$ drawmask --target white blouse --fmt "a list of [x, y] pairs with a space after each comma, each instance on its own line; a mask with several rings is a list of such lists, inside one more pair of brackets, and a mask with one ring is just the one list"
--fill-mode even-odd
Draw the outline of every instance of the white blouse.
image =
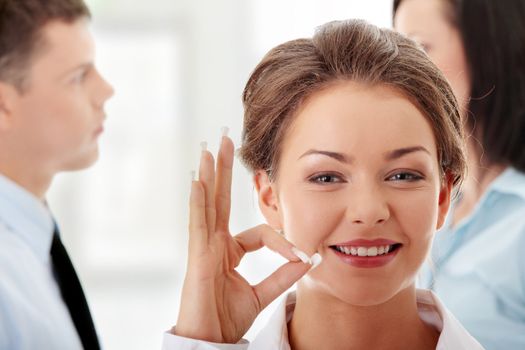
[[[165, 332], [163, 342], [163, 350], [215, 350], [219, 349], [228, 350], [291, 350], [288, 340], [287, 323], [292, 317], [295, 306], [295, 292], [290, 292], [282, 301], [266, 325], [258, 334], [252, 342], [242, 340], [237, 344], [224, 344], [212, 343], [178, 336]], [[436, 350], [479, 350], [483, 348], [463, 327], [459, 322], [443, 305], [436, 295], [428, 290], [417, 289], [417, 304], [419, 315], [424, 322], [434, 327], [440, 334]]]

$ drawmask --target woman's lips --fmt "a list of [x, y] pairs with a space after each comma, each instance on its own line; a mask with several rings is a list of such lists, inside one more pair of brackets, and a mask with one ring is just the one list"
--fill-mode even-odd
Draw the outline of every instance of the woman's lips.
[[388, 239], [378, 239], [372, 240], [358, 239], [330, 246], [333, 252], [345, 263], [355, 267], [366, 268], [372, 268], [384, 266], [394, 259], [398, 251], [402, 248], [402, 244]]
[[400, 243], [395, 241], [387, 239], [381, 238], [372, 240], [362, 239], [357, 239], [349, 241], [336, 244], [336, 245], [347, 246], [362, 246], [367, 247], [372, 246], [389, 245], [393, 245], [398, 243]]

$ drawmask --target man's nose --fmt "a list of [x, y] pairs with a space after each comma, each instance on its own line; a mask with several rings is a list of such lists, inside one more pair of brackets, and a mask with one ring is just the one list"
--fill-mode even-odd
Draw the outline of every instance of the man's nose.
[[98, 76], [98, 80], [99, 80], [97, 88], [96, 102], [97, 106], [102, 107], [107, 100], [113, 96], [115, 91], [111, 84], [109, 84], [101, 74], [97, 71], [96, 73]]

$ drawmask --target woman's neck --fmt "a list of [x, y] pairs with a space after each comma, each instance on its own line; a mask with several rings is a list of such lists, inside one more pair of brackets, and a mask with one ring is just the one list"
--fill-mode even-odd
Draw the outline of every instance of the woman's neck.
[[366, 349], [370, 350], [379, 349], [435, 349], [439, 336], [437, 331], [422, 321], [418, 314], [415, 291], [414, 287], [407, 288], [386, 302], [379, 305], [369, 306], [360, 306], [350, 305], [341, 300], [322, 292], [298, 287], [297, 298], [294, 314], [288, 326], [290, 344], [292, 349], [297, 350], [324, 349]]
[[470, 142], [468, 146], [468, 154], [467, 158], [468, 168], [468, 174], [462, 186], [462, 191], [461, 200], [455, 205], [452, 223], [453, 227], [472, 212], [478, 202], [492, 182], [504, 171], [507, 166], [503, 164], [497, 163], [486, 164], [482, 160], [482, 155]]

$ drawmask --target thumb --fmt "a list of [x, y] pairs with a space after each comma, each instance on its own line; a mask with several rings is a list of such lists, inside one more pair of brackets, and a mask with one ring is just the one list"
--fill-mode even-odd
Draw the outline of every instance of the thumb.
[[254, 291], [259, 301], [260, 311], [261, 311], [269, 304], [288, 289], [297, 281], [309, 271], [313, 267], [309, 263], [297, 262], [288, 262], [279, 268], [268, 277], [255, 286], [254, 287]]

